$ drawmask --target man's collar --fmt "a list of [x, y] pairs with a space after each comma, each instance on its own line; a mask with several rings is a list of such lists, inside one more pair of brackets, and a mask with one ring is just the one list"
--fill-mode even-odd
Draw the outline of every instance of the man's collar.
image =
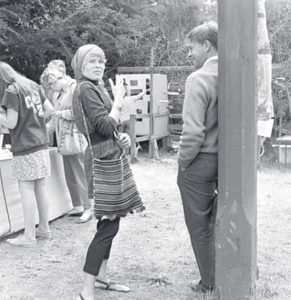
[[217, 60], [218, 59], [218, 55], [215, 55], [210, 57], [204, 62], [203, 66], [207, 64], [209, 62], [213, 60]]

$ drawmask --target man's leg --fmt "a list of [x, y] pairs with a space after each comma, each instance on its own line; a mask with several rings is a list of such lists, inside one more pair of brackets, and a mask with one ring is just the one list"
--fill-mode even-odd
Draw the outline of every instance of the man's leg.
[[190, 166], [184, 171], [179, 170], [178, 177], [178, 184], [180, 191], [184, 210], [185, 220], [190, 236], [192, 245], [197, 262], [198, 267], [200, 271], [202, 283], [205, 288], [213, 288], [215, 283], [215, 246], [213, 221], [215, 218], [216, 211], [214, 207], [215, 193], [217, 185], [217, 160], [214, 155], [213, 161], [211, 157], [204, 156], [198, 156]]

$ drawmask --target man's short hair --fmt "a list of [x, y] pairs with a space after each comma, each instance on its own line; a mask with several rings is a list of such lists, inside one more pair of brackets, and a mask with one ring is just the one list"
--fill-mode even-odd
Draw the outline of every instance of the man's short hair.
[[197, 42], [201, 44], [202, 44], [207, 40], [209, 41], [216, 50], [218, 50], [218, 26], [216, 22], [212, 21], [211, 22], [205, 23], [194, 28], [186, 35], [186, 39], [190, 40], [190, 42]]

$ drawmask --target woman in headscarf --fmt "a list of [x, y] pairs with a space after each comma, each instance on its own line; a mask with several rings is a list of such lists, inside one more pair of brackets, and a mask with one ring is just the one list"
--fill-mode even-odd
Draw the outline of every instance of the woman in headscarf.
[[[71, 64], [78, 83], [73, 96], [73, 110], [78, 129], [86, 135], [90, 144], [90, 151], [87, 152], [86, 160], [87, 172], [89, 180], [89, 185], [93, 186], [92, 177], [92, 155], [94, 161], [113, 161], [121, 157], [126, 158], [123, 148], [130, 145], [130, 140], [128, 134], [121, 134], [119, 138], [116, 137], [116, 127], [120, 118], [123, 97], [125, 92], [122, 82], [117, 82], [115, 87], [111, 82], [114, 98], [114, 103], [111, 99], [104, 86], [102, 78], [104, 73], [106, 60], [105, 55], [102, 49], [96, 45], [88, 44], [79, 48], [72, 60]], [[130, 288], [120, 284], [113, 283], [108, 280], [106, 271], [112, 243], [113, 239], [119, 230], [120, 218], [126, 216], [127, 213], [136, 210], [142, 210], [143, 206], [140, 197], [133, 180], [131, 186], [132, 193], [124, 195], [120, 195], [118, 202], [122, 202], [127, 208], [111, 214], [109, 210], [103, 213], [98, 209], [104, 205], [103, 201], [99, 202], [95, 195], [99, 193], [95, 183], [94, 188], [94, 214], [98, 220], [97, 227], [97, 231], [88, 249], [85, 264], [83, 269], [84, 273], [84, 280], [83, 287], [78, 297], [79, 300], [94, 300], [94, 295], [95, 287], [122, 292], [129, 292]], [[105, 199], [110, 198], [114, 186], [105, 186], [106, 191], [102, 191]], [[126, 163], [128, 174], [132, 176], [128, 163]], [[103, 172], [94, 168], [94, 173]], [[125, 180], [125, 186], [129, 185]], [[114, 177], [115, 173], [111, 176]]]

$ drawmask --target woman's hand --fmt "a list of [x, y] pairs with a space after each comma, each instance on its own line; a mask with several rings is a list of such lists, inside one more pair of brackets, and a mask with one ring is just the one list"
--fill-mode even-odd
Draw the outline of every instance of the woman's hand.
[[[125, 95], [125, 89], [124, 87], [122, 78], [118, 78], [115, 85], [114, 84], [112, 80], [113, 79], [109, 79], [109, 81], [114, 98], [115, 101], [119, 101], [121, 102]], [[121, 103], [120, 104], [121, 106]]]
[[53, 114], [54, 117], [58, 118], [62, 118], [63, 116], [63, 112], [61, 111], [54, 111]]
[[52, 135], [55, 130], [55, 127], [52, 120], [50, 121], [46, 124], [48, 134], [50, 135], [51, 133]]
[[126, 133], [119, 133], [119, 139], [123, 147], [130, 147], [131, 143], [131, 141], [130, 136]]
[[110, 79], [109, 78], [109, 82], [111, 86], [112, 92], [114, 96], [114, 100], [113, 105], [111, 111], [109, 115], [111, 117], [118, 123], [118, 121], [119, 121], [122, 108], [122, 102], [124, 98], [125, 94], [125, 87], [124, 89], [122, 78], [119, 78], [116, 83], [116, 85], [114, 85], [112, 80]]

